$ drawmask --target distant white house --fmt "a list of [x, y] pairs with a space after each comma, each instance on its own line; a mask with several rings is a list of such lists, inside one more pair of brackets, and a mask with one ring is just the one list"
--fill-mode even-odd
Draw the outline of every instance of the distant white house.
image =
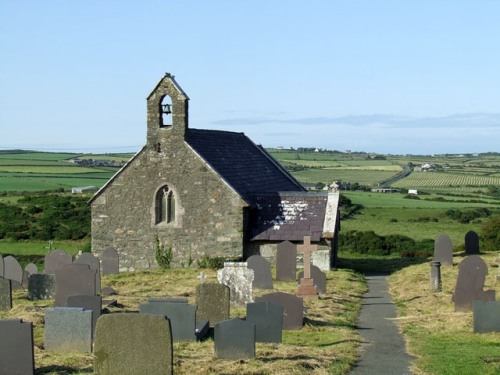
[[73, 187], [71, 192], [73, 193], [71, 194], [81, 194], [85, 192], [97, 191], [98, 189], [97, 187], [93, 186], [87, 186], [85, 187]]
[[408, 194], [418, 195], [418, 191], [415, 189], [409, 189], [408, 192]]

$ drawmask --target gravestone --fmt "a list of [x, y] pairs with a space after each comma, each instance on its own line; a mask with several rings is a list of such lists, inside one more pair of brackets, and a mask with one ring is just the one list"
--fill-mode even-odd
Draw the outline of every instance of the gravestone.
[[28, 284], [28, 300], [42, 300], [51, 299], [55, 297], [55, 275], [49, 274], [33, 274], [29, 277]]
[[92, 254], [90, 253], [83, 253], [75, 260], [74, 264], [85, 264], [89, 265], [90, 269], [94, 271], [96, 271], [95, 276], [95, 286], [96, 288], [95, 293], [100, 295], [101, 289], [100, 263], [99, 259]]
[[500, 301], [483, 301], [477, 300], [473, 302], [473, 329], [474, 333], [484, 333], [495, 332], [500, 333]]
[[12, 281], [12, 290], [19, 289], [23, 289], [22, 285], [23, 281], [23, 277], [24, 273], [22, 268], [18, 261], [12, 256], [8, 256], [3, 259], [4, 261], [4, 278]]
[[247, 260], [247, 264], [248, 268], [254, 270], [254, 278], [252, 284], [252, 288], [265, 289], [273, 289], [273, 282], [272, 277], [271, 266], [269, 262], [263, 257], [259, 255], [252, 255]]
[[303, 299], [295, 296], [291, 294], [280, 292], [273, 292], [256, 298], [256, 302], [266, 301], [278, 304], [283, 306], [284, 310], [283, 315], [283, 330], [294, 330], [301, 329], [303, 325], [303, 311], [304, 307], [303, 303]]
[[230, 314], [230, 288], [226, 285], [214, 283], [202, 283], [197, 286], [196, 291], [196, 304], [197, 308], [196, 315], [198, 320], [208, 320], [211, 327], [213, 327], [217, 322], [228, 319]]
[[127, 313], [103, 314], [97, 322], [94, 346], [94, 371], [96, 375], [135, 374], [161, 375], [168, 374], [173, 374], [173, 349], [170, 322], [165, 316]]
[[453, 266], [453, 245], [451, 240], [448, 236], [444, 235], [440, 235], [435, 241], [434, 246], [434, 256], [433, 261], [440, 262], [441, 266]]
[[118, 293], [114, 288], [110, 287], [105, 287], [101, 289], [101, 296], [106, 296], [117, 295]]
[[67, 306], [67, 297], [71, 295], [96, 295], [95, 276], [96, 271], [90, 269], [89, 265], [85, 264], [70, 264], [72, 265], [67, 265], [60, 269], [56, 270], [55, 278], [56, 282], [55, 293], [55, 299], [54, 306]]
[[430, 264], [430, 290], [433, 292], [441, 292], [442, 290], [442, 284], [440, 266], [441, 268], [441, 263], [437, 261], [431, 261]]
[[92, 340], [93, 336], [92, 325], [92, 311], [81, 308], [73, 307], [55, 307], [55, 308], [45, 308], [45, 323], [44, 346], [46, 351], [71, 352], [83, 352], [87, 353], [92, 351]]
[[256, 327], [256, 342], [282, 343], [283, 318], [284, 307], [278, 304], [266, 301], [258, 302], [247, 304], [246, 315], [246, 321], [253, 323]]
[[214, 335], [215, 357], [221, 359], [237, 360], [244, 359], [255, 359], [255, 324], [236, 318], [233, 319], [226, 320], [216, 323], [214, 330]]
[[487, 266], [483, 259], [477, 255], [470, 255], [463, 259], [459, 266], [458, 276], [454, 294], [452, 300], [455, 304], [455, 311], [472, 311], [472, 303], [474, 300], [493, 301], [495, 300], [495, 291], [493, 290], [483, 291], [486, 276], [488, 271]]
[[291, 281], [295, 280], [296, 274], [296, 270], [297, 252], [296, 245], [288, 241], [278, 243], [277, 249], [276, 272], [276, 280], [285, 281]]
[[498, 284], [500, 281], [500, 256], [498, 256], [496, 260], [497, 261], [495, 261], [498, 266], [498, 271], [496, 276], [496, 280]]
[[9, 310], [12, 308], [12, 291], [11, 280], [9, 279], [5, 279], [0, 277], [0, 311]]
[[254, 277], [254, 271], [248, 268], [246, 262], [224, 262], [224, 268], [217, 271], [217, 276], [219, 283], [226, 285], [230, 288], [230, 301], [232, 306], [241, 306], [247, 303], [253, 302], [252, 293], [252, 284]]
[[[314, 281], [314, 284], [317, 288], [318, 293], [323, 294], [327, 293], [326, 292], [326, 273], [323, 272], [319, 267], [312, 265], [311, 266], [311, 277]], [[304, 276], [303, 277], [304, 272], [302, 270], [298, 275], [298, 280], [300, 281]]]
[[311, 276], [311, 253], [319, 248], [317, 245], [312, 245], [310, 241], [311, 237], [309, 236], [304, 236], [304, 241], [303, 245], [297, 245], [297, 251], [304, 253], [303, 259], [304, 269], [304, 274], [299, 283], [297, 295], [303, 297], [313, 298], [317, 298], [318, 291]]
[[24, 322], [19, 319], [1, 319], [0, 324], [0, 374], [9, 374], [30, 375], [34, 374], [34, 354], [33, 327], [31, 322]]
[[0, 277], [3, 277], [4, 275], [4, 263], [3, 258], [0, 254]]
[[107, 247], [103, 252], [101, 257], [102, 261], [102, 275], [116, 274], [120, 273], [119, 272], [119, 257], [118, 253], [116, 249], [112, 247]]
[[95, 328], [97, 320], [101, 315], [102, 307], [102, 298], [99, 296], [75, 295], [70, 295], [67, 299], [67, 307], [78, 307], [82, 308], [86, 310], [92, 310], [92, 332], [95, 332]]
[[145, 304], [140, 304], [139, 309], [141, 314], [151, 314], [165, 316], [170, 320], [173, 341], [195, 341], [197, 337], [196, 334], [196, 306], [187, 303], [187, 300], [183, 301], [177, 300], [167, 300], [154, 299]]
[[37, 266], [33, 263], [30, 263], [26, 265], [25, 270], [29, 275], [36, 274], [38, 274], [38, 270]]
[[466, 233], [465, 238], [465, 251], [466, 255], [471, 255], [478, 254], [480, 253], [479, 244], [479, 237], [477, 233], [473, 231], [470, 231]]
[[55, 274], [56, 270], [61, 268], [64, 266], [72, 264], [72, 257], [64, 251], [59, 249], [55, 249], [48, 254], [44, 258], [44, 274]]

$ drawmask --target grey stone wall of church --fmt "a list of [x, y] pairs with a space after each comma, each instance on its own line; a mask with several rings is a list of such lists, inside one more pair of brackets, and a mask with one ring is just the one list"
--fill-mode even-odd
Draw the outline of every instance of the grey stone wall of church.
[[[92, 202], [92, 251], [98, 255], [107, 247], [112, 246], [120, 252], [120, 269], [130, 271], [157, 267], [155, 256], [155, 245], [157, 236], [166, 247], [171, 247], [173, 251], [172, 266], [187, 266], [190, 258], [195, 263], [204, 256], [215, 257], [241, 257], [243, 253], [243, 209], [246, 203], [183, 141], [177, 140], [174, 148], [172, 143], [163, 143], [160, 152], [148, 144], [113, 180]], [[162, 185], [167, 185], [174, 190], [176, 201], [176, 223], [165, 225], [156, 225], [154, 221], [155, 194]]]

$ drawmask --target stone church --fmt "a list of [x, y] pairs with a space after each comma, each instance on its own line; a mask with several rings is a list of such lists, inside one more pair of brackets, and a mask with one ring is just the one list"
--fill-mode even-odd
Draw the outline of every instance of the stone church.
[[172, 266], [188, 266], [205, 257], [223, 257], [229, 259], [242, 259], [254, 254], [260, 254], [271, 260], [275, 257], [277, 244], [283, 241], [302, 242], [304, 235], [311, 236], [311, 242], [320, 245], [316, 255], [325, 268], [333, 267], [336, 259], [339, 222], [337, 192], [317, 193], [309, 192], [260, 146], [256, 145], [242, 133], [210, 130], [193, 129], [188, 126], [188, 96], [168, 72], [159, 82], [147, 99], [147, 144], [120, 169], [91, 199], [92, 225], [92, 251], [98, 255], [111, 245], [120, 253], [120, 269], [124, 271], [157, 267], [155, 251], [158, 242], [173, 252]]

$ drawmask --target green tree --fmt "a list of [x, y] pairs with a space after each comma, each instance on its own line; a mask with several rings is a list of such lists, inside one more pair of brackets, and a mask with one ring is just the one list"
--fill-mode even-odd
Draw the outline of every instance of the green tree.
[[485, 221], [480, 230], [480, 235], [483, 242], [483, 246], [484, 250], [489, 251], [500, 251], [500, 216], [499, 215], [495, 216], [491, 216], [488, 220]]

